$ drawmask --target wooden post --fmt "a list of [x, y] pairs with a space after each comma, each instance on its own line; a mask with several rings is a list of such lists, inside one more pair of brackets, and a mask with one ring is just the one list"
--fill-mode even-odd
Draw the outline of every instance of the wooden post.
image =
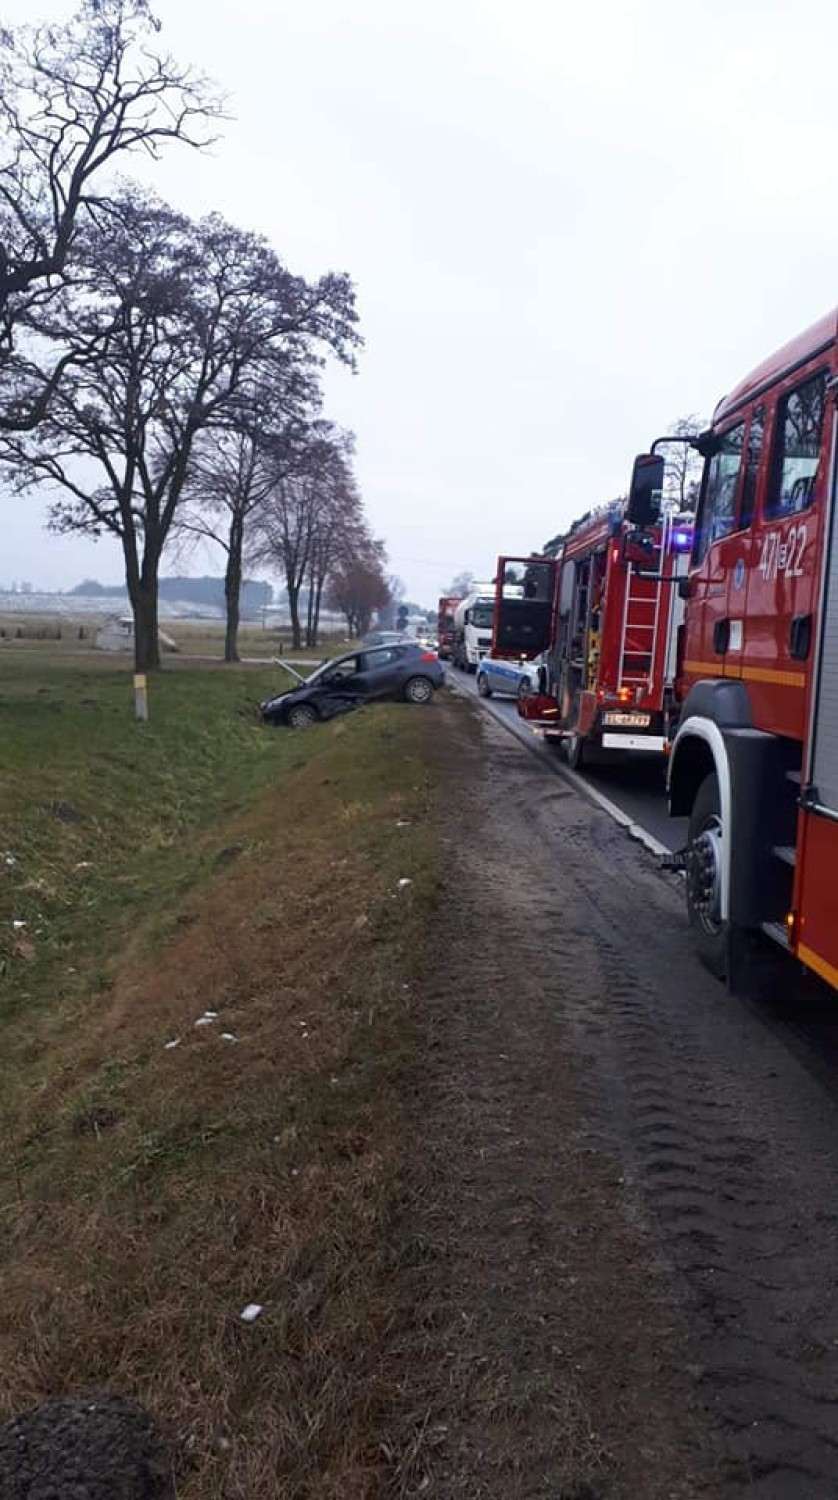
[[144, 722], [148, 721], [148, 707], [147, 678], [145, 674], [134, 674], [135, 706], [135, 718]]

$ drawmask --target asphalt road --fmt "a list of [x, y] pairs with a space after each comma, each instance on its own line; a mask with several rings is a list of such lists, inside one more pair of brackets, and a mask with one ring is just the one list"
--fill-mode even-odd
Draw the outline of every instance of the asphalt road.
[[[448, 1178], [450, 1213], [438, 1235], [454, 1315], [445, 1329], [443, 1373], [428, 1385], [467, 1390], [471, 1417], [488, 1385], [491, 1422], [481, 1430], [441, 1419], [459, 1438], [444, 1495], [606, 1495], [615, 1500], [837, 1500], [838, 1393], [838, 1006], [835, 995], [798, 992], [790, 964], [772, 1001], [736, 998], [700, 967], [693, 950], [680, 880], [659, 870], [659, 862], [508, 734], [493, 711], [482, 735], [461, 735], [461, 775], [451, 770], [452, 901], [443, 904], [440, 950], [447, 967], [436, 979], [439, 1009], [432, 1036], [453, 1069], [440, 1097], [446, 1129], [459, 1110], [459, 1127], [424, 1152]], [[569, 1453], [591, 1450], [592, 1434], [613, 1475], [575, 1473], [567, 1484], [559, 1467]], [[477, 1337], [485, 1307], [493, 1309], [486, 1339], [457, 1377], [455, 1348]], [[515, 1451], [516, 1469], [486, 1474], [493, 1425], [505, 1454]], [[707, 1425], [691, 1450], [702, 1473], [691, 1472], [690, 1423], [700, 1410]], [[567, 1413], [587, 1414], [577, 1440], [568, 1435]], [[453, 1466], [463, 1456], [484, 1466], [461, 1478]], [[636, 1246], [611, 1238], [633, 1228], [646, 1237]], [[582, 1153], [575, 1167], [567, 1150], [575, 1134]], [[610, 1185], [597, 1213], [595, 1182]], [[433, 1225], [416, 1238], [433, 1245]], [[630, 1303], [633, 1282], [645, 1305]], [[672, 1309], [670, 1331], [658, 1320]]]
[[553, 744], [539, 740], [518, 716], [514, 700], [495, 696], [487, 700], [477, 698], [475, 677], [449, 668], [449, 680], [455, 687], [467, 692], [532, 750], [555, 767], [556, 772], [598, 798], [603, 798], [658, 843], [671, 850], [681, 848], [686, 839], [686, 820], [669, 818], [666, 802], [663, 765], [660, 757], [636, 758], [625, 765], [571, 772], [560, 760], [558, 748]]

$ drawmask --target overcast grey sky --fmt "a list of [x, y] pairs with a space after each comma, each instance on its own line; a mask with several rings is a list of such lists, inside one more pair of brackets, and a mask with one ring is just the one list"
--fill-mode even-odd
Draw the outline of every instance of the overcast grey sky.
[[[554, 0], [226, 0], [158, 0], [165, 47], [210, 74], [228, 91], [233, 116], [212, 156], [172, 150], [150, 179], [161, 194], [195, 214], [214, 209], [269, 236], [291, 268], [311, 276], [329, 268], [348, 269], [357, 284], [365, 349], [357, 377], [336, 372], [327, 382], [328, 414], [357, 431], [359, 476], [371, 518], [411, 596], [430, 603], [461, 567], [490, 577], [497, 552], [533, 549], [584, 510], [625, 490], [633, 455], [680, 414], [708, 411], [751, 366], [838, 301], [838, 120], [834, 106], [838, 8], [824, 0], [606, 0], [585, 7]], [[0, 582], [26, 577], [51, 588], [71, 585], [83, 576], [122, 577], [117, 547], [43, 536], [38, 503], [0, 501]], [[12, 23], [36, 9], [55, 19], [71, 7], [9, 0], [0, 11]]]

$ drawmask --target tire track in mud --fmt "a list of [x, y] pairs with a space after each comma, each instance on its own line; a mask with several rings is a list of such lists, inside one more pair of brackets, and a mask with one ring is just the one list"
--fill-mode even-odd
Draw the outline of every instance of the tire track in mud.
[[507, 865], [512, 868], [525, 850], [535, 881], [530, 933], [538, 942], [542, 927], [555, 949], [559, 912], [565, 953], [555, 967], [555, 992], [567, 1033], [587, 1067], [580, 1088], [595, 1146], [618, 1158], [639, 1209], [649, 1218], [690, 1310], [702, 1395], [721, 1425], [730, 1457], [724, 1493], [756, 1500], [830, 1500], [838, 1487], [838, 1312], [835, 1288], [838, 1247], [838, 1114], [832, 1101], [752, 1008], [738, 1003], [698, 967], [689, 946], [679, 890], [603, 816], [574, 799], [546, 794], [545, 779], [525, 758], [493, 745], [488, 783], [503, 810]]

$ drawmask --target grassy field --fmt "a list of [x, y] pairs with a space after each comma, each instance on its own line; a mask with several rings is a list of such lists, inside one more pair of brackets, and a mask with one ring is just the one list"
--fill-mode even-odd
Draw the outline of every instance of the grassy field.
[[[98, 658], [101, 654], [95, 648], [96, 635], [102, 619], [87, 615], [74, 618], [0, 612], [0, 650], [11, 653], [36, 652], [46, 660], [53, 660], [56, 654]], [[343, 634], [323, 636], [316, 647], [291, 648], [291, 632], [244, 622], [239, 632], [238, 643], [240, 658], [266, 659], [280, 655], [291, 660], [320, 660], [338, 655], [352, 647]], [[179, 654], [222, 661], [224, 650], [224, 624], [219, 621], [162, 621], [160, 629], [176, 643]], [[177, 660], [177, 656], [164, 654], [164, 659], [168, 664]], [[118, 656], [130, 660], [130, 648]]]
[[[0, 1133], [0, 1413], [6, 1415], [43, 1396], [109, 1387], [138, 1397], [161, 1422], [176, 1446], [181, 1500], [330, 1495], [372, 1497], [404, 1470], [404, 1454], [371, 1441], [387, 1424], [376, 1379], [381, 1347], [393, 1330], [393, 1226], [403, 1191], [404, 1147], [399, 1079], [413, 1046], [412, 989], [422, 975], [438, 890], [438, 854], [424, 818], [430, 792], [420, 746], [435, 714], [394, 705], [354, 715], [305, 734], [266, 730], [254, 715], [254, 702], [276, 684], [276, 671], [171, 671], [152, 680], [150, 724], [133, 721], [130, 677], [100, 660], [85, 666], [11, 650], [0, 653]], [[239, 1317], [248, 1302], [264, 1309], [252, 1324]]]

